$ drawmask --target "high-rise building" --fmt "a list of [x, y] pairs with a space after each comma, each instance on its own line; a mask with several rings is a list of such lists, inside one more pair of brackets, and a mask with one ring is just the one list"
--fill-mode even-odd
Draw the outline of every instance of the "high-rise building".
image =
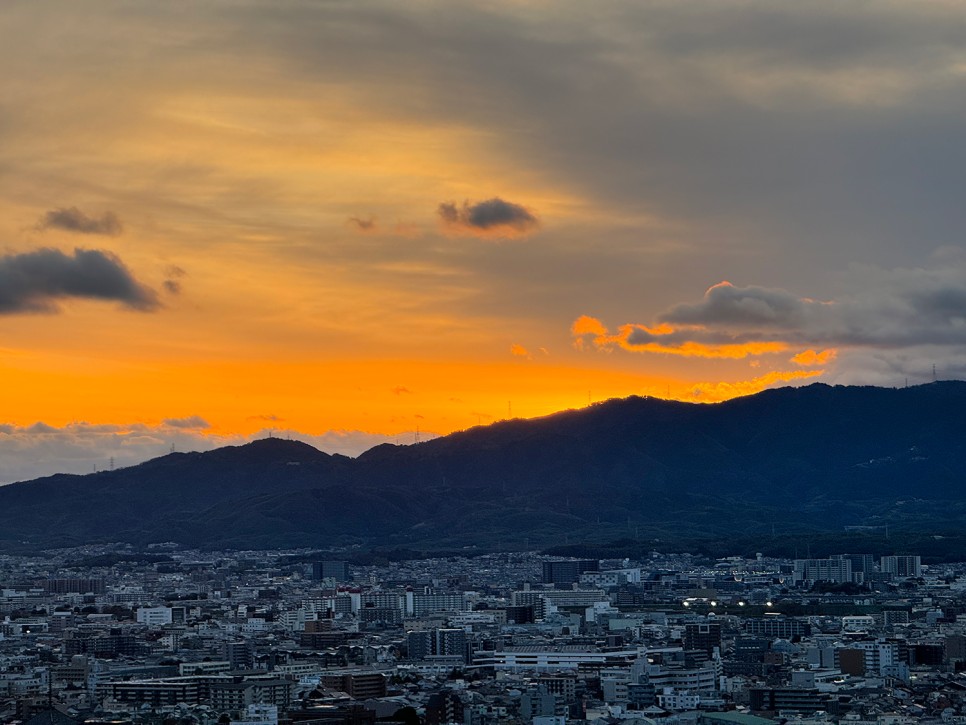
[[410, 660], [422, 660], [434, 656], [459, 656], [465, 660], [467, 654], [466, 635], [464, 630], [455, 628], [440, 628], [435, 630], [413, 631], [407, 633], [407, 647]]
[[845, 583], [852, 582], [852, 569], [851, 562], [847, 559], [795, 559], [794, 564], [794, 576], [796, 581], [814, 582], [825, 581], [836, 583]]
[[714, 649], [721, 647], [721, 625], [717, 623], [694, 623], [685, 625], [683, 642], [685, 651], [701, 651], [712, 657]]
[[742, 623], [744, 631], [751, 635], [765, 637], [787, 639], [811, 635], [811, 625], [806, 621], [786, 617], [782, 615], [769, 615], [761, 618], [745, 618]]
[[408, 608], [414, 616], [420, 616], [434, 612], [449, 611], [466, 611], [471, 607], [462, 593], [443, 593], [412, 593], [407, 599], [412, 603]]
[[313, 563], [313, 578], [319, 580], [329, 578], [336, 580], [338, 582], [347, 582], [351, 580], [348, 564], [346, 561], [325, 560], [321, 561], [317, 561]]
[[442, 656], [458, 656], [466, 658], [466, 635], [464, 630], [456, 628], [435, 629], [435, 650], [434, 654]]
[[232, 670], [239, 670], [252, 669], [254, 666], [254, 650], [249, 642], [241, 640], [227, 642], [224, 644], [225, 660], [228, 661]]
[[599, 560], [563, 560], [543, 562], [542, 582], [548, 584], [572, 584], [578, 582], [581, 573], [592, 571], [599, 571]]
[[883, 556], [880, 560], [880, 569], [884, 573], [890, 574], [895, 577], [920, 577], [922, 572], [920, 556], [907, 556]]
[[833, 559], [846, 560], [850, 562], [853, 576], [857, 574], [861, 574], [865, 576], [875, 572], [875, 560], [872, 554], [839, 554], [832, 557]]
[[421, 630], [419, 631], [412, 631], [407, 633], [407, 642], [408, 656], [410, 660], [421, 660], [425, 659], [433, 654], [434, 637], [432, 630]]
[[106, 586], [104, 578], [53, 578], [42, 581], [43, 591], [53, 594], [62, 594], [71, 593], [88, 594], [88, 593], [97, 595], [106, 593]]

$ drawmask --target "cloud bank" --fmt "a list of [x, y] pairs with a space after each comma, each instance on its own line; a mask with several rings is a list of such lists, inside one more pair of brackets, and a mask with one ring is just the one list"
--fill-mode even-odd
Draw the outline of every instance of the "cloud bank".
[[940, 266], [886, 270], [871, 266], [853, 267], [846, 276], [848, 290], [831, 300], [817, 300], [782, 289], [751, 285], [739, 286], [726, 281], [712, 285], [698, 301], [678, 303], [655, 315], [651, 323], [626, 323], [613, 332], [597, 318], [581, 315], [570, 328], [577, 348], [713, 358], [752, 358], [781, 353], [799, 367], [826, 367], [827, 379], [880, 384], [902, 382], [900, 375], [921, 383], [937, 359], [945, 377], [960, 377], [966, 368], [966, 264], [949, 264]]
[[[106, 469], [112, 460], [115, 468], [130, 466], [173, 452], [205, 451], [229, 445], [242, 445], [257, 439], [272, 436], [302, 441], [328, 453], [355, 456], [377, 445], [385, 443], [409, 443], [414, 439], [411, 432], [391, 436], [358, 431], [334, 430], [317, 435], [310, 435], [288, 430], [266, 429], [250, 435], [217, 435], [204, 432], [208, 425], [200, 415], [166, 419], [161, 425], [134, 424], [126, 425], [77, 422], [61, 427], [51, 426], [41, 422], [28, 426], [0, 424], [0, 485], [58, 473], [86, 474]], [[433, 438], [435, 434], [420, 431], [421, 440]]]

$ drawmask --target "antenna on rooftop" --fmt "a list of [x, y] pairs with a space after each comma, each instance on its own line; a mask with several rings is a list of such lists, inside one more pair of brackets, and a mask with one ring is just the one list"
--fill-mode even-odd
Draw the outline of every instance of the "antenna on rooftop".
[[109, 468], [112, 472], [114, 469], [114, 458], [112, 457], [110, 457], [109, 462]]
[[417, 422], [415, 427], [414, 438], [414, 443], [418, 443], [420, 442], [420, 438], [418, 422]]

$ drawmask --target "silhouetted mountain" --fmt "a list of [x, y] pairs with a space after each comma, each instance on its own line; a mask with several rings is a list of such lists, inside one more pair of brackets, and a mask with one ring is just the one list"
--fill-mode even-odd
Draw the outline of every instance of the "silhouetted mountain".
[[205, 546], [271, 547], [352, 544], [401, 546], [540, 545], [632, 538], [671, 538], [838, 530], [853, 525], [945, 530], [966, 524], [966, 382], [943, 382], [903, 389], [815, 385], [774, 390], [718, 404], [690, 404], [636, 396], [531, 420], [512, 420], [472, 429], [412, 446], [379, 445], [355, 459], [324, 454], [305, 444], [274, 439], [203, 453], [171, 454], [131, 468], [82, 476], [61, 475], [0, 487], [0, 529], [5, 540], [47, 545], [66, 545], [96, 541], [172, 541]]

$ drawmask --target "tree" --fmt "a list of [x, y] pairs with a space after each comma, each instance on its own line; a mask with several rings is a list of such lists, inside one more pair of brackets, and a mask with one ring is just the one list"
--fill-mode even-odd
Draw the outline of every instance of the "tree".
[[405, 723], [405, 725], [422, 725], [417, 711], [409, 705], [398, 710], [392, 715], [392, 721]]

